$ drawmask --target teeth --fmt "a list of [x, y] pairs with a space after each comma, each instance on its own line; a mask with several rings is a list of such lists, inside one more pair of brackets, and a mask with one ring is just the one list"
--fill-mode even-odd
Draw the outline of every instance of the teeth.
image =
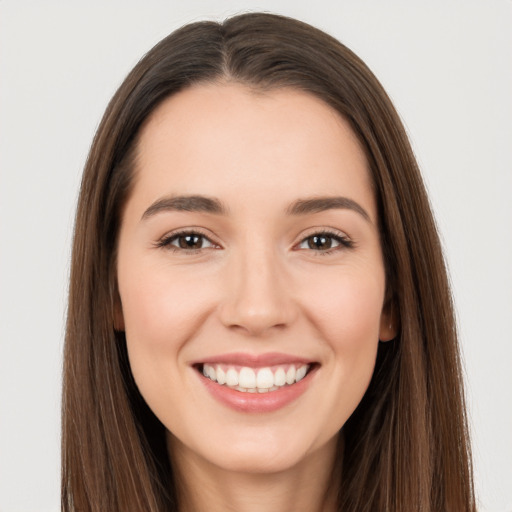
[[275, 373], [274, 376], [274, 382], [275, 386], [284, 386], [286, 383], [286, 374], [283, 368], [279, 367]]
[[217, 366], [216, 376], [217, 378], [216, 379], [218, 383], [222, 385], [226, 383], [226, 374], [220, 366], [218, 368]]
[[266, 367], [255, 369], [248, 367], [230, 367], [226, 365], [215, 364], [215, 365], [203, 364], [203, 375], [208, 378], [220, 384], [242, 392], [257, 393], [263, 393], [275, 391], [286, 385], [291, 385], [303, 379], [306, 375], [310, 365], [304, 365], [296, 366], [292, 364], [284, 366]]
[[295, 379], [297, 383], [298, 382], [304, 378], [306, 374], [307, 370], [307, 368], [306, 366], [302, 366], [296, 371], [296, 375]]
[[257, 387], [261, 389], [262, 388], [267, 389], [271, 388], [274, 384], [274, 376], [270, 368], [263, 368], [258, 371], [257, 378], [256, 383], [257, 381]]
[[[243, 367], [240, 371], [239, 376], [239, 386], [246, 388], [256, 388], [256, 377], [255, 373], [253, 369], [247, 367]], [[211, 379], [214, 380], [216, 379]]]
[[227, 370], [226, 377], [226, 383], [228, 386], [233, 387], [238, 386], [239, 380], [239, 378], [238, 374], [235, 369], [231, 368]]
[[214, 366], [208, 366], [207, 369], [207, 376], [212, 380], [216, 380], [216, 370], [212, 367]]

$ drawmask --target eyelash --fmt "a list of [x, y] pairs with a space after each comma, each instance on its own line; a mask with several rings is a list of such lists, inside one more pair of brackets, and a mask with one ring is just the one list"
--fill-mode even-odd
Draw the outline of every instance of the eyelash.
[[[202, 232], [195, 230], [184, 230], [178, 232], [172, 233], [163, 237], [163, 238], [156, 242], [155, 246], [158, 248], [165, 248], [175, 252], [182, 252], [190, 254], [196, 254], [207, 248], [190, 249], [177, 247], [171, 244], [181, 237], [190, 236], [196, 236], [205, 239], [214, 246], [218, 245], [213, 242]], [[298, 247], [313, 237], [324, 237], [329, 238], [338, 243], [340, 245], [324, 250], [318, 250], [308, 249], [320, 256], [328, 255], [340, 250], [353, 248], [356, 245], [349, 238], [336, 232], [324, 229], [320, 231], [311, 233], [300, 241]]]
[[309, 249], [317, 255], [320, 256], [325, 256], [341, 250], [354, 248], [355, 245], [353, 241], [349, 239], [346, 235], [341, 234], [338, 232], [331, 231], [327, 229], [322, 229], [324, 230], [314, 232], [302, 239], [298, 245], [301, 245], [314, 237], [324, 237], [329, 238], [338, 243], [340, 245], [324, 250], [317, 250]]
[[213, 242], [203, 233], [199, 231], [195, 230], [185, 230], [177, 232], [165, 236], [154, 245], [158, 248], [165, 248], [170, 250], [174, 252], [185, 252], [189, 254], [195, 254], [199, 252], [205, 248], [192, 249], [180, 248], [172, 245], [172, 242], [177, 241], [180, 237], [191, 236], [195, 236], [200, 237], [209, 241], [214, 246], [218, 245]]

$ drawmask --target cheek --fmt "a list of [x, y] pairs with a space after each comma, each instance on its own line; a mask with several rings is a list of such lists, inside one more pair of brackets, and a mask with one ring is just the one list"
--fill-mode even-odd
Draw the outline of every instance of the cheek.
[[151, 268], [146, 271], [142, 270], [135, 275], [129, 276], [120, 276], [120, 282], [124, 284], [120, 289], [121, 300], [126, 330], [142, 342], [158, 347], [161, 343], [167, 346], [175, 339], [186, 338], [194, 329], [201, 320], [206, 304], [210, 302], [207, 289], [195, 286], [191, 289], [190, 281], [181, 277], [179, 272], [170, 273], [164, 269], [157, 269]]
[[181, 410], [188, 405], [190, 398], [185, 401], [182, 397], [191, 397], [186, 372], [187, 366], [183, 364], [184, 354], [183, 348], [197, 333], [211, 304], [211, 297], [206, 288], [194, 286], [192, 291], [190, 280], [185, 278], [182, 272], [169, 272], [168, 268], [151, 266], [145, 269], [139, 264], [137, 273], [120, 274], [119, 279], [128, 354], [131, 371], [139, 391], [150, 408], [168, 428], [179, 428], [180, 420], [171, 411]]
[[311, 320], [315, 325], [327, 349], [337, 361], [337, 371], [341, 371], [348, 380], [349, 376], [357, 382], [363, 382], [369, 380], [373, 371], [378, 344], [380, 320], [384, 295], [384, 277], [376, 276], [375, 274], [364, 277], [364, 273], [347, 273], [338, 279], [325, 282], [324, 293], [315, 296], [309, 303], [308, 309]]
[[372, 273], [358, 272], [350, 272], [342, 273], [336, 278], [326, 278], [322, 284], [317, 281], [318, 289], [323, 292], [312, 295], [309, 301], [309, 308], [316, 322], [321, 329], [329, 334], [328, 338], [337, 337], [343, 338], [350, 333], [351, 337], [373, 333], [378, 337], [379, 326], [384, 296], [384, 276], [376, 275], [374, 268]]
[[119, 276], [120, 289], [128, 352], [132, 372], [138, 385], [143, 386], [150, 383], [159, 387], [178, 376], [175, 370], [170, 371], [170, 366], [179, 361], [182, 347], [195, 335], [202, 324], [212, 301], [206, 288], [196, 287], [190, 290], [190, 282], [181, 277], [179, 272], [171, 274], [163, 269], [150, 268], [146, 270], [139, 267], [139, 272]]

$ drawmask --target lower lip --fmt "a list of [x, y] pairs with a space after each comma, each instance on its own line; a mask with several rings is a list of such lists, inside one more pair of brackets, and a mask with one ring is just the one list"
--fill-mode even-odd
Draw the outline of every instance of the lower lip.
[[285, 386], [275, 391], [271, 391], [264, 393], [259, 393], [241, 392], [215, 382], [199, 373], [198, 374], [202, 382], [213, 397], [225, 405], [239, 412], [256, 413], [272, 412], [282, 408], [299, 398], [307, 389], [311, 381], [312, 375], [316, 369], [312, 369], [302, 380], [294, 384]]

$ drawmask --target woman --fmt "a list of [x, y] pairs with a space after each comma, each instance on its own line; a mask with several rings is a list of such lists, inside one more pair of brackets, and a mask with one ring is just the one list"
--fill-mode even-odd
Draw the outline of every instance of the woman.
[[419, 172], [400, 120], [378, 81], [354, 54], [327, 35], [298, 21], [267, 14], [247, 14], [218, 23], [206, 22], [185, 26], [162, 41], [141, 60], [115, 94], [98, 130], [85, 168], [76, 221], [66, 342], [63, 408], [63, 510], [277, 510], [410, 511], [474, 510], [471, 469], [458, 348], [450, 294], [438, 236]]

